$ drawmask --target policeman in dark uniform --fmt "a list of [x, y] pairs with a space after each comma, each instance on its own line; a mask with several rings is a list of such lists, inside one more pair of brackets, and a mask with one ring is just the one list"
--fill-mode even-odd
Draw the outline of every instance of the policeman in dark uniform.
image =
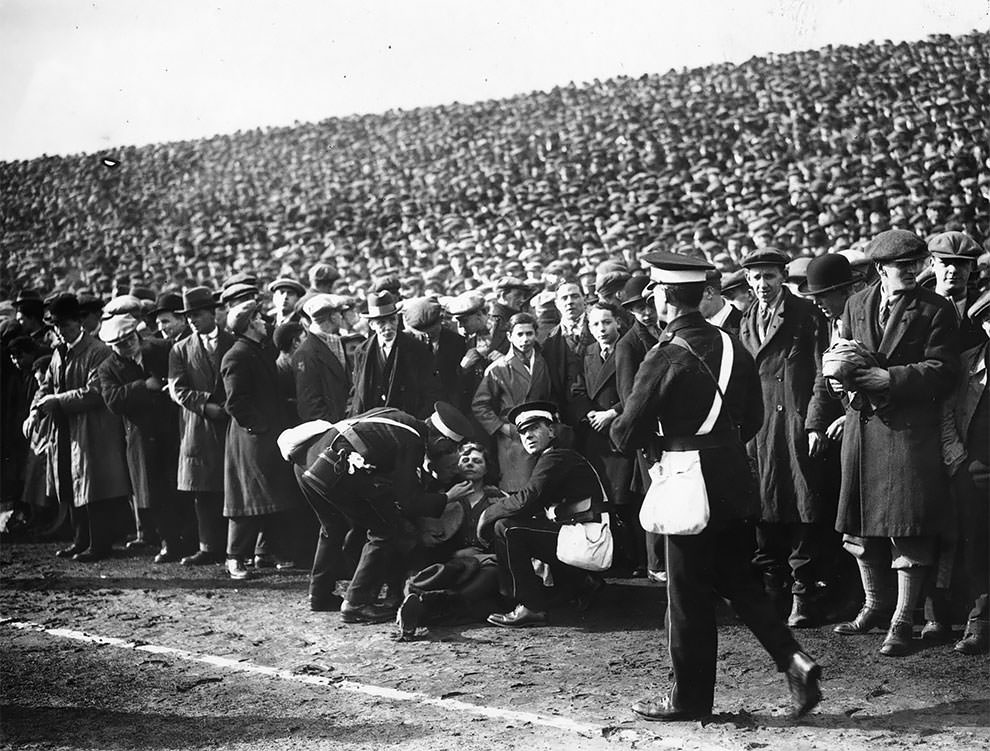
[[[715, 596], [724, 597], [775, 660], [778, 670], [786, 673], [796, 716], [810, 711], [822, 698], [818, 684], [821, 669], [803, 652], [789, 630], [777, 620], [771, 606], [749, 569], [755, 543], [752, 521], [761, 510], [746, 456], [745, 443], [757, 433], [762, 421], [762, 393], [754, 361], [739, 341], [732, 337], [733, 362], [722, 408], [709, 434], [696, 436], [715, 398], [723, 345], [720, 330], [705, 321], [699, 310], [709, 263], [670, 253], [653, 253], [643, 256], [651, 265], [655, 302], [660, 316], [669, 322], [657, 345], [646, 355], [622, 414], [612, 424], [611, 435], [618, 450], [625, 452], [643, 448], [657, 460], [664, 451], [698, 451], [710, 508], [710, 522], [698, 535], [667, 535], [669, 645], [674, 683], [668, 695], [636, 702], [631, 709], [645, 719], [665, 721], [703, 718], [712, 712], [717, 652]], [[658, 437], [658, 419], [664, 436]]]
[[[449, 500], [456, 500], [470, 493], [470, 482], [458, 483], [446, 492], [427, 492], [424, 487], [423, 456], [434, 456], [453, 450], [472, 430], [467, 418], [450, 404], [438, 402], [432, 415], [425, 422], [394, 408], [378, 408], [335, 423], [307, 423], [284, 433], [279, 440], [281, 451], [296, 464], [296, 477], [304, 495], [321, 522], [321, 533], [312, 571], [310, 590], [311, 609], [332, 610], [339, 606], [343, 622], [381, 622], [393, 618], [394, 609], [375, 604], [382, 585], [396, 577], [404, 579], [406, 572], [397, 566], [398, 546], [402, 517], [439, 516]], [[344, 564], [342, 542], [350, 526], [367, 529], [367, 540], [343, 602], [336, 601], [332, 592]], [[291, 436], [315, 424], [315, 436], [293, 446]]]
[[563, 524], [579, 522], [601, 521], [606, 508], [604, 489], [594, 467], [577, 451], [555, 447], [556, 403], [543, 401], [521, 403], [511, 409], [507, 416], [517, 428], [524, 448], [528, 454], [539, 457], [526, 486], [485, 509], [478, 522], [478, 537], [483, 540], [492, 540], [499, 564], [501, 593], [518, 604], [512, 612], [491, 614], [487, 619], [490, 624], [506, 627], [544, 626], [547, 621], [547, 598], [540, 577], [533, 571], [532, 560], [537, 559], [552, 567], [555, 587], [578, 593], [579, 605], [603, 584], [600, 579], [594, 579], [582, 570], [560, 563], [556, 555], [558, 534]]

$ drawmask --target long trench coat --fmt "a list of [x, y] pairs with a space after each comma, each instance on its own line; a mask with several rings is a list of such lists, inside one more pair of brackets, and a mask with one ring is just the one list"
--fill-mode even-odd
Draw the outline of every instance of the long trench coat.
[[78, 507], [94, 502], [128, 496], [131, 491], [126, 463], [124, 434], [120, 418], [109, 411], [100, 392], [98, 371], [100, 364], [112, 354], [111, 348], [84, 332], [79, 342], [70, 351], [60, 346], [54, 353], [44, 380], [34, 399], [34, 404], [47, 395], [54, 394], [58, 400], [59, 410], [55, 417], [55, 436], [49, 447], [48, 459], [51, 467], [59, 467], [59, 456], [68, 457], [72, 488], [72, 499], [63, 498], [61, 483], [54, 482], [54, 491], [62, 504], [72, 502]]
[[221, 361], [221, 373], [227, 398], [225, 408], [230, 416], [224, 465], [224, 515], [228, 517], [252, 516], [291, 510], [297, 507], [299, 498], [291, 467], [281, 456], [276, 441], [280, 433], [291, 424], [288, 413], [288, 404], [281, 395], [274, 348], [239, 336]]
[[882, 334], [877, 323], [881, 291], [878, 284], [854, 294], [847, 302], [842, 321], [842, 335], [858, 340], [877, 355], [890, 374], [889, 404], [865, 420], [854, 410], [847, 406], [842, 448], [842, 477], [836, 530], [857, 537], [906, 537], [938, 535], [951, 517], [943, 512], [949, 491], [941, 457], [941, 403], [952, 393], [960, 368], [956, 315], [950, 303], [932, 292], [920, 288], [896, 298]]
[[542, 356], [537, 352], [534, 356], [532, 373], [513, 351], [492, 363], [486, 370], [472, 402], [472, 410], [477, 420], [495, 440], [501, 477], [499, 487], [508, 492], [513, 492], [525, 486], [529, 480], [537, 460], [524, 451], [516, 428], [510, 424], [511, 432], [509, 436], [503, 435], [500, 429], [503, 424], [507, 424], [507, 414], [512, 407], [528, 401], [541, 400], [551, 400], [551, 383], [546, 364]]
[[166, 391], [151, 392], [145, 385], [145, 379], [150, 376], [157, 377], [164, 385], [167, 379], [169, 343], [158, 339], [146, 339], [141, 344], [142, 365], [114, 353], [102, 363], [99, 369], [101, 391], [109, 410], [122, 418], [126, 442], [127, 461], [135, 506], [140, 509], [148, 509], [171, 501], [175, 491], [178, 450], [178, 409]]
[[809, 458], [807, 431], [824, 431], [829, 425], [815, 422], [823, 411], [810, 408], [813, 398], [829, 398], [815, 393], [816, 376], [821, 372], [821, 355], [828, 346], [829, 332], [827, 320], [813, 303], [798, 298], [784, 288], [784, 299], [768, 325], [763, 343], [759, 338], [760, 311], [757, 305], [750, 306], [741, 323], [739, 337], [756, 362], [763, 392], [764, 416], [762, 428], [747, 448], [756, 461], [762, 505], [761, 521], [775, 523], [832, 523], [835, 511], [834, 504], [827, 504], [822, 497], [822, 461]]
[[179, 415], [181, 440], [177, 472], [177, 486], [180, 491], [221, 493], [224, 488], [224, 450], [228, 419], [227, 413], [216, 419], [207, 418], [203, 410], [209, 402], [221, 407], [226, 402], [220, 372], [220, 363], [223, 356], [233, 343], [233, 335], [224, 330], [218, 331], [216, 351], [209, 354], [196, 333], [192, 333], [175, 344], [169, 354], [169, 389], [173, 399], [181, 407]]

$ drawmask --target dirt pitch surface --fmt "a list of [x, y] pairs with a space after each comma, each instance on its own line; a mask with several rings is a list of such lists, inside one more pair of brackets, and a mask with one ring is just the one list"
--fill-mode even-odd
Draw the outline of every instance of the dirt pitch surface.
[[116, 558], [90, 566], [57, 560], [53, 544], [12, 544], [0, 551], [0, 743], [5, 747], [51, 749], [448, 749], [452, 751], [584, 749], [942, 749], [954, 751], [990, 748], [990, 659], [954, 655], [950, 645], [926, 646], [899, 660], [879, 657], [880, 632], [860, 637], [837, 637], [827, 628], [803, 631], [798, 638], [823, 666], [825, 699], [814, 713], [801, 721], [790, 720], [786, 686], [752, 636], [726, 612], [721, 626], [716, 714], [709, 722], [650, 723], [634, 718], [628, 704], [667, 686], [668, 668], [660, 630], [663, 591], [639, 581], [612, 581], [591, 613], [555, 612], [548, 628], [513, 631], [478, 625], [429, 629], [411, 643], [396, 642], [393, 625], [343, 625], [337, 613], [311, 613], [306, 605], [306, 573], [263, 573], [255, 580], [234, 584], [217, 565], [199, 569], [153, 564], [149, 556]]

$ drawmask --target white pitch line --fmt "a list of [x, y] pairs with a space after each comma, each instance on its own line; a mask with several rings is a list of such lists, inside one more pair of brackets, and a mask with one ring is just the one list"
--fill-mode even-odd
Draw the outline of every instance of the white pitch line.
[[321, 686], [396, 701], [429, 705], [456, 712], [478, 715], [489, 719], [518, 722], [573, 732], [585, 736], [602, 737], [605, 729], [602, 725], [578, 722], [572, 719], [479, 705], [453, 699], [436, 697], [420, 692], [412, 692], [360, 683], [348, 680], [333, 680], [327, 677], [307, 675], [237, 659], [205, 654], [177, 648], [136, 642], [114, 637], [102, 636], [64, 628], [49, 628], [39, 624], [0, 617], [0, 625], [22, 630], [30, 630], [56, 637], [80, 642], [110, 646], [122, 649], [174, 657], [181, 660], [205, 664], [237, 672], [262, 675], [299, 683]]

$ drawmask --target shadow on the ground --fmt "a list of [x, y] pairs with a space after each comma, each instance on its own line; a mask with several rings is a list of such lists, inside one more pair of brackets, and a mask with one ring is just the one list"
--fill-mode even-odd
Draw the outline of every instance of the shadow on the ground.
[[0, 723], [4, 742], [12, 745], [47, 744], [77, 748], [132, 749], [178, 749], [218, 747], [269, 740], [295, 739], [302, 741], [324, 739], [329, 742], [372, 741], [376, 747], [385, 747], [402, 743], [423, 735], [422, 730], [408, 725], [345, 722], [337, 725], [333, 714], [322, 717], [281, 717], [270, 715], [185, 716], [166, 712], [124, 712], [77, 706], [29, 706], [14, 704], [0, 707]]
[[870, 713], [868, 708], [835, 714], [820, 711], [800, 719], [783, 716], [753, 715], [745, 712], [716, 714], [712, 717], [711, 723], [732, 723], [747, 727], [783, 727], [806, 726], [827, 729], [857, 729], [862, 731], [910, 729], [914, 733], [923, 727], [935, 733], [952, 728], [990, 728], [990, 702], [983, 700], [964, 699], [915, 709], [904, 709], [882, 714]]

